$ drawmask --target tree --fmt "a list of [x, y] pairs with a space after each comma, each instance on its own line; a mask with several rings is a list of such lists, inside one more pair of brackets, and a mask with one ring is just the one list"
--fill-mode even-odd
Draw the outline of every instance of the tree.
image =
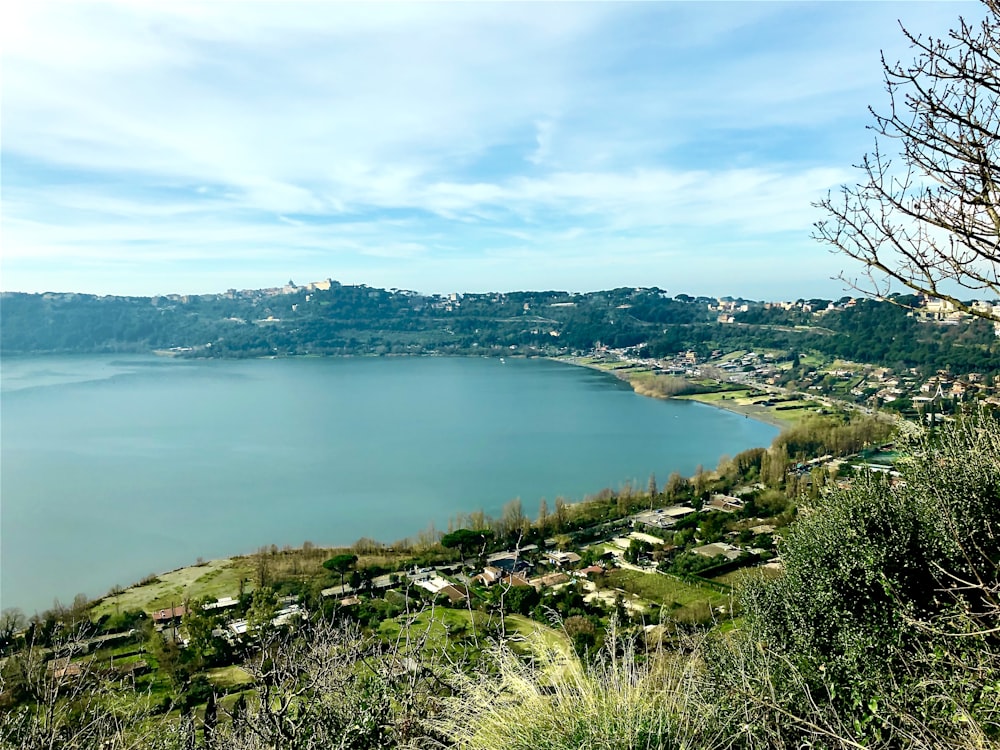
[[688, 490], [689, 484], [688, 480], [675, 470], [670, 475], [664, 490], [665, 494], [672, 500], [676, 500], [684, 493]]
[[442, 546], [449, 549], [458, 548], [463, 561], [471, 548], [479, 546], [483, 549], [491, 536], [493, 532], [487, 529], [475, 530], [461, 528], [442, 537], [441, 542]]
[[[260, 648], [244, 667], [254, 679], [255, 689], [246, 700], [231, 712], [232, 722], [220, 721], [215, 729], [215, 746], [243, 750], [270, 747], [305, 748], [356, 748], [366, 750], [393, 745], [392, 706], [390, 699], [391, 680], [400, 678], [381, 675], [383, 662], [375, 658], [381, 645], [351, 626], [342, 627], [322, 621], [309, 627], [302, 636], [276, 632], [265, 634]], [[409, 677], [410, 672], [398, 669], [399, 674]], [[412, 699], [400, 689], [402, 699]]]
[[537, 523], [540, 535], [546, 535], [550, 524], [548, 506], [545, 498], [543, 497], [540, 501]]
[[323, 567], [331, 571], [339, 572], [341, 577], [341, 587], [343, 588], [345, 574], [356, 564], [358, 559], [357, 555], [347, 553], [343, 553], [334, 556], [323, 563]]
[[278, 611], [278, 598], [273, 589], [264, 588], [253, 591], [251, 604], [246, 615], [249, 631], [258, 637], [273, 631], [273, 621]]
[[199, 668], [227, 651], [226, 642], [222, 637], [214, 635], [220, 623], [220, 617], [212, 611], [204, 609], [205, 601], [190, 603], [183, 617], [183, 622], [189, 638], [187, 650], [191, 658]]
[[[979, 23], [960, 22], [943, 40], [917, 35], [902, 29], [917, 55], [910, 66], [881, 60], [889, 99], [888, 111], [880, 114], [870, 107], [876, 139], [874, 149], [861, 160], [859, 184], [844, 187], [817, 204], [831, 216], [815, 225], [814, 237], [866, 265], [864, 283], [842, 277], [853, 288], [887, 299], [895, 282], [916, 292], [947, 301], [957, 309], [992, 320], [1000, 320], [994, 308], [976, 307], [958, 298], [956, 287], [1000, 298], [1000, 104], [1000, 0], [983, 0], [987, 17]], [[898, 157], [886, 149], [892, 141], [898, 146]]]
[[699, 464], [696, 468], [694, 476], [691, 483], [693, 487], [696, 498], [704, 499], [704, 496], [708, 489], [710, 480], [710, 475], [705, 471], [703, 466]]
[[22, 611], [17, 608], [8, 608], [0, 611], [0, 652], [13, 641], [15, 635], [26, 627], [27, 623], [27, 619]]
[[[993, 688], [1000, 675], [1000, 418], [982, 411], [960, 416], [933, 435], [913, 428], [897, 435], [910, 457], [898, 463], [902, 482], [893, 482], [885, 475], [862, 473], [849, 487], [832, 489], [804, 508], [797, 521], [784, 531], [781, 552], [785, 572], [779, 579], [747, 579], [739, 591], [744, 617], [741, 631], [704, 660], [722, 684], [729, 684], [740, 711], [762, 709], [768, 712], [758, 725], [773, 725], [778, 733], [794, 736], [821, 726], [847, 728], [853, 736], [849, 744], [817, 743], [824, 747], [906, 747], [915, 748], [974, 747], [974, 741], [943, 741], [942, 734], [962, 734], [967, 728], [995, 726], [1000, 710]], [[818, 746], [787, 738], [766, 744], [770, 747]], [[996, 741], [992, 730], [982, 746]]]
[[561, 496], [557, 496], [555, 503], [555, 529], [558, 531], [562, 531], [568, 521], [568, 513], [566, 501]]
[[500, 522], [501, 534], [507, 536], [514, 536], [523, 533], [527, 519], [523, 512], [521, 502], [519, 498], [515, 498], [503, 506]]

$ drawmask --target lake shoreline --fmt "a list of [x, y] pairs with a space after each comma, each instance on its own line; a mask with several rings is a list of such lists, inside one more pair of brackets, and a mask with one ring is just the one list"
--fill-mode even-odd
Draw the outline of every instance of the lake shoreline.
[[577, 358], [567, 357], [545, 357], [551, 361], [589, 369], [610, 375], [628, 384], [637, 395], [667, 401], [691, 401], [733, 413], [742, 415], [748, 418], [783, 430], [790, 426], [790, 422], [782, 419], [767, 412], [765, 407], [757, 407], [753, 405], [738, 404], [733, 400], [700, 400], [697, 395], [679, 396], [667, 396], [643, 387], [641, 383], [629, 378], [627, 372], [602, 367], [596, 364], [581, 361]]
[[532, 517], [541, 498], [576, 501], [607, 488], [642, 485], [651, 473], [691, 475], [698, 464], [713, 465], [719, 457], [769, 443], [779, 431], [770, 425], [633, 397], [630, 388], [537, 358], [435, 357], [361, 358], [326, 357], [231, 360], [178, 360], [148, 355], [35, 356], [4, 365], [4, 515], [18, 534], [4, 534], [4, 562], [0, 585], [5, 605], [42, 611], [57, 597], [66, 602], [79, 592], [91, 598], [156, 571], [168, 571], [195, 559], [244, 554], [264, 544], [297, 546], [305, 540], [331, 546], [370, 536], [388, 543], [419, 534], [431, 520], [441, 530], [457, 515], [479, 510], [496, 517], [511, 498], [520, 498]]

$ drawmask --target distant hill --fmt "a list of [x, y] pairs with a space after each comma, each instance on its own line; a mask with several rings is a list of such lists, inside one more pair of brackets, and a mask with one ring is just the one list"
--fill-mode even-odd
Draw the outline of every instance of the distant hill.
[[641, 347], [648, 356], [663, 357], [690, 350], [707, 357], [713, 350], [761, 349], [817, 353], [869, 363], [928, 372], [948, 367], [954, 372], [1000, 372], [1000, 349], [991, 325], [977, 319], [950, 326], [921, 322], [898, 305], [868, 300], [812, 300], [781, 306], [743, 299], [672, 296], [657, 288], [623, 288], [587, 293], [556, 291], [435, 295], [326, 282], [261, 290], [229, 291], [222, 294], [131, 297], [60, 293], [3, 293], [0, 303], [0, 345], [4, 354], [145, 352], [167, 350], [178, 356], [225, 357], [368, 354], [486, 354], [558, 355], [587, 352], [600, 345], [615, 349]]

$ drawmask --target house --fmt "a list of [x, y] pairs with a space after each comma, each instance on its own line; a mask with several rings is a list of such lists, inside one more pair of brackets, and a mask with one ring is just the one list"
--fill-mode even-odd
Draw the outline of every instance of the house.
[[555, 565], [559, 567], [564, 567], [577, 564], [582, 560], [581, 556], [579, 554], [572, 552], [555, 551], [546, 554], [546, 557]]
[[215, 601], [202, 605], [202, 610], [207, 611], [220, 610], [227, 609], [238, 606], [240, 600], [230, 597], [222, 597]]
[[180, 619], [186, 615], [187, 611], [186, 607], [182, 605], [172, 608], [162, 609], [153, 613], [152, 618], [155, 625], [164, 625]]
[[373, 578], [371, 582], [371, 587], [376, 590], [381, 590], [390, 589], [394, 584], [393, 577], [390, 573]]
[[435, 595], [439, 593], [444, 589], [451, 586], [451, 582], [439, 576], [435, 576], [427, 580], [416, 582], [416, 585], [426, 590]]
[[276, 627], [287, 625], [296, 620], [306, 620], [308, 616], [306, 610], [296, 603], [280, 609], [276, 612], [275, 617], [271, 620], [271, 624]]
[[321, 592], [321, 596], [325, 598], [326, 597], [335, 596], [342, 597], [348, 594], [354, 593], [354, 588], [349, 584], [342, 584], [344, 585], [335, 586], [324, 589]]
[[571, 580], [570, 576], [562, 572], [553, 572], [532, 580], [531, 583], [536, 589], [547, 588], [567, 583]]
[[453, 584], [450, 584], [438, 590], [437, 594], [445, 596], [449, 599], [452, 604], [455, 604], [465, 600], [468, 598], [468, 592], [461, 589]]
[[662, 508], [643, 512], [633, 515], [631, 519], [634, 526], [639, 525], [643, 525], [660, 529], [669, 528], [675, 524], [677, 520], [691, 513], [697, 512], [689, 506], [672, 506], [667, 508]]
[[528, 580], [523, 573], [509, 573], [498, 567], [487, 566], [482, 573], [474, 577], [473, 580], [481, 582], [484, 586], [489, 586], [499, 583], [503, 583], [514, 586], [525, 586], [530, 585]]
[[720, 494], [713, 495], [706, 507], [706, 509], [716, 510], [727, 513], [732, 513], [742, 510], [744, 506], [744, 501], [739, 498]]
[[[271, 625], [275, 627], [281, 627], [289, 624], [297, 620], [303, 620], [307, 619], [308, 615], [307, 611], [298, 604], [292, 604], [277, 611], [271, 621]], [[249, 631], [249, 625], [247, 619], [240, 619], [232, 621], [228, 625], [228, 632], [238, 637], [243, 636]]]
[[743, 553], [740, 549], [729, 544], [723, 543], [713, 543], [694, 548], [691, 552], [709, 558], [724, 557], [729, 560], [733, 560], [739, 557]]

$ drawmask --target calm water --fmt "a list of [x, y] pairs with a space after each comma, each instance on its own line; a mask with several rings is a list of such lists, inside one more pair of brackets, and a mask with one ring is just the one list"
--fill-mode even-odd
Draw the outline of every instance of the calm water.
[[252, 551], [264, 544], [349, 543], [364, 535], [391, 543], [435, 523], [440, 530], [454, 514], [480, 509], [495, 515], [511, 498], [521, 497], [526, 514], [535, 515], [541, 498], [574, 498], [631, 481], [644, 489], [652, 471], [662, 484], [672, 470], [691, 475], [699, 463], [713, 468], [721, 456], [771, 442], [776, 428], [703, 405], [645, 399], [606, 374], [546, 361], [428, 358], [372, 359], [295, 359], [187, 362], [149, 357], [8, 358], [2, 365], [0, 605], [34, 611], [83, 592], [92, 597], [156, 572], [204, 559]]

